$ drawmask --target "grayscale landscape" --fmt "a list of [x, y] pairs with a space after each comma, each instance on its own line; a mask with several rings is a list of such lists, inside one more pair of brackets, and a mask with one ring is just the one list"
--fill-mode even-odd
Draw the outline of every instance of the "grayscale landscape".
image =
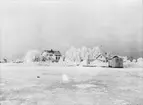
[[143, 105], [143, 5], [142, 0], [0, 0], [0, 105]]

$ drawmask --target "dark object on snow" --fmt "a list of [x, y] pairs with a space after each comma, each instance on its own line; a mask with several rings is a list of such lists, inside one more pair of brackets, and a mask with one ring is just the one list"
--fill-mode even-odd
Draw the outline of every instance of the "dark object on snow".
[[37, 76], [37, 78], [40, 78], [40, 76]]
[[116, 68], [123, 68], [123, 59], [117, 56], [112, 57], [109, 61], [108, 59], [108, 63], [109, 67]]

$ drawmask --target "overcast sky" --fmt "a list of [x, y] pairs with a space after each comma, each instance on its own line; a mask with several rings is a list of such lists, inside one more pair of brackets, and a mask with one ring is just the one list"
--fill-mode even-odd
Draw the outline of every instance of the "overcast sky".
[[120, 54], [121, 55], [133, 56], [136, 57], [143, 56], [143, 11], [142, 0], [81, 0], [23, 0], [0, 0], [0, 26], [1, 50], [0, 52], [2, 57], [6, 56], [10, 58], [18, 57], [22, 55], [31, 49], [36, 49], [40, 50], [45, 49], [55, 49], [59, 50], [63, 52], [71, 46], [79, 47], [83, 46], [92, 47], [99, 45], [101, 45], [108, 51]]

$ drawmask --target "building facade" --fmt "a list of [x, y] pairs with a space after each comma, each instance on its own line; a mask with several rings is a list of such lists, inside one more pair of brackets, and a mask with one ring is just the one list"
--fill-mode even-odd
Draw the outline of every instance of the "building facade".
[[58, 62], [62, 55], [61, 55], [60, 51], [56, 51], [51, 49], [52, 50], [44, 50], [41, 55], [43, 56], [42, 61], [47, 61]]
[[108, 60], [108, 63], [109, 67], [116, 68], [123, 68], [123, 59], [117, 56], [116, 56], [112, 57], [112, 58]]

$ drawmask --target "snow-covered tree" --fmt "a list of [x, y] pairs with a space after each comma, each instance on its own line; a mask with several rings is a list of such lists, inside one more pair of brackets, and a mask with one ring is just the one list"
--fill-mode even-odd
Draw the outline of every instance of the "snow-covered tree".
[[30, 50], [32, 51], [28, 51], [25, 56], [24, 61], [28, 63], [32, 62], [36, 62], [40, 61], [40, 58], [41, 52], [40, 52], [36, 50]]
[[97, 58], [101, 56], [99, 55], [103, 55], [101, 57], [102, 60], [102, 57], [105, 58], [105, 62], [106, 60], [107, 53], [103, 50], [101, 46], [99, 46], [91, 48], [87, 48], [83, 46], [81, 49], [76, 49], [75, 47], [71, 47], [70, 49], [66, 51], [65, 55], [66, 59], [67, 59], [74, 62], [79, 62], [85, 60], [93, 59], [97, 59]]
[[137, 59], [137, 62], [143, 62], [143, 57], [142, 59], [141, 57]]
[[138, 66], [143, 68], [143, 58], [138, 58], [137, 61]]
[[74, 62], [78, 60], [77, 59], [81, 58], [79, 57], [79, 53], [76, 48], [72, 46], [69, 50], [66, 51], [65, 56], [66, 60], [69, 60]]
[[80, 55], [81, 60], [87, 60], [88, 58], [88, 53], [89, 55], [88, 50], [84, 45], [81, 49], [80, 54]]
[[107, 58], [107, 53], [103, 50], [102, 46], [95, 46], [97, 47], [93, 47], [89, 52], [89, 59], [93, 59], [94, 60], [99, 59], [97, 60], [105, 61], [106, 63], [108, 56]]
[[100, 49], [97, 45], [97, 47], [94, 47], [91, 49], [90, 56], [91, 59], [96, 59], [101, 53]]
[[137, 60], [135, 59], [134, 58], [132, 62], [136, 63]]
[[127, 56], [123, 56], [123, 58], [122, 56], [123, 62], [127, 62], [128, 61], [128, 57]]

